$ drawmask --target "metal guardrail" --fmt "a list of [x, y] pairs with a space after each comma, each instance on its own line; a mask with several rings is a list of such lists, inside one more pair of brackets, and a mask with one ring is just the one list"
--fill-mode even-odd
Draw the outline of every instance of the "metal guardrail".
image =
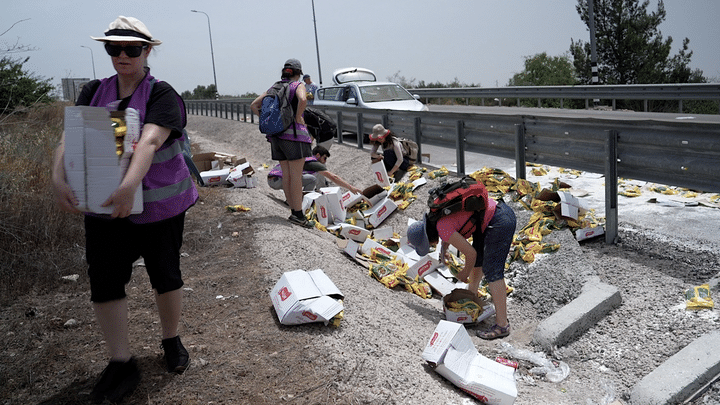
[[520, 99], [538, 99], [538, 104], [543, 99], [585, 99], [587, 108], [591, 100], [597, 99], [604, 100], [612, 100], [614, 109], [616, 100], [645, 100], [645, 109], [647, 113], [647, 100], [679, 100], [679, 112], [682, 113], [682, 100], [711, 100], [718, 101], [720, 114], [720, 83], [689, 83], [685, 84], [648, 84], [626, 85], [596, 85], [560, 86], [517, 86], [493, 88], [468, 87], [462, 88], [426, 88], [410, 89], [409, 91], [427, 100], [441, 98], [476, 98], [485, 99], [506, 98], [517, 99], [517, 105], [520, 106]]
[[[325, 111], [335, 118], [338, 125], [338, 142], [343, 143], [343, 132], [370, 134], [373, 125], [380, 123], [397, 134], [414, 139], [419, 145], [421, 154], [423, 144], [456, 149], [458, 175], [465, 175], [465, 151], [516, 159], [516, 178], [526, 178], [526, 163], [537, 163], [605, 174], [606, 180], [605, 206], [607, 243], [615, 243], [617, 238], [617, 179], [623, 177], [711, 192], [720, 192], [720, 172], [716, 169], [720, 160], [720, 123], [702, 123], [691, 120], [668, 120], [604, 118], [592, 118], [559, 114], [551, 115], [476, 113], [418, 112], [368, 109], [352, 107], [322, 107]], [[236, 101], [190, 101], [186, 102], [188, 113], [255, 122], [249, 107], [250, 100]], [[363, 135], [356, 138], [358, 148], [363, 148]]]

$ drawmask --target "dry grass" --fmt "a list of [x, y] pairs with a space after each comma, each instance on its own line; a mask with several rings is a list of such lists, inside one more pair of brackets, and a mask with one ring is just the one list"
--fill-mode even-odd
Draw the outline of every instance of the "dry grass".
[[54, 206], [51, 188], [51, 168], [53, 151], [62, 133], [64, 108], [68, 103], [59, 102], [17, 115], [0, 117], [0, 305], [6, 305], [19, 296], [32, 292], [45, 292], [57, 286], [63, 276], [77, 272], [84, 259], [84, 237], [81, 216], [62, 213]]

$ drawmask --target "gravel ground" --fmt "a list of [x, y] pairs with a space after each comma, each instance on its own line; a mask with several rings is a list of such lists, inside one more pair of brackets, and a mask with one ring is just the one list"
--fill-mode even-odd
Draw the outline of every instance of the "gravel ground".
[[[531, 264], [514, 262], [506, 276], [515, 290], [508, 298], [509, 315], [513, 328], [511, 335], [503, 340], [516, 348], [539, 351], [530, 341], [539, 322], [576, 297], [584, 283], [601, 281], [619, 287], [624, 303], [574, 342], [547, 355], [570, 365], [570, 376], [557, 384], [527, 373], [531, 365], [522, 362], [517, 374], [518, 396], [515, 404], [608, 404], [617, 399], [628, 403], [630, 390], [641, 378], [693, 340], [718, 326], [718, 310], [686, 311], [682, 291], [705, 282], [720, 271], [720, 257], [715, 249], [672, 240], [621, 222], [619, 244], [607, 246], [602, 239], [578, 243], [569, 230], [555, 231], [544, 240], [562, 245], [556, 253], [541, 255]], [[270, 189], [265, 181], [264, 164], [272, 166], [267, 143], [255, 124], [190, 115], [188, 129], [197, 151], [218, 151], [246, 157], [257, 171], [258, 187], [253, 189], [225, 188], [229, 204], [242, 204], [252, 209], [248, 214], [254, 227], [253, 254], [259, 261], [263, 275], [265, 295], [257, 298], [269, 302], [267, 294], [285, 271], [323, 269], [345, 295], [345, 316], [339, 328], [305, 325], [278, 329], [276, 337], [281, 340], [302, 334], [313, 342], [304, 349], [322, 359], [321, 367], [337, 375], [333, 389], [339, 398], [352, 398], [351, 403], [434, 404], [474, 403], [473, 399], [439, 376], [421, 360], [421, 354], [436, 325], [444, 318], [439, 295], [426, 300], [403, 290], [391, 290], [369, 277], [365, 268], [355, 263], [338, 248], [336, 236], [313, 229], [309, 230], [287, 224], [288, 210], [275, 200], [284, 199], [281, 192]], [[351, 140], [350, 145], [333, 144], [328, 169], [361, 189], [371, 185], [369, 153], [357, 149]], [[415, 191], [417, 198], [406, 210], [394, 212], [383, 225], [390, 225], [398, 233], [404, 232], [408, 218], [420, 219], [426, 208], [427, 193], [438, 180], [430, 180]], [[480, 353], [490, 358], [502, 355], [499, 341], [484, 341], [474, 336], [475, 325], [467, 328]], [[694, 399], [693, 404], [720, 404], [720, 388], [717, 383]], [[526, 223], [532, 213], [506, 199], [516, 212], [519, 230]]]

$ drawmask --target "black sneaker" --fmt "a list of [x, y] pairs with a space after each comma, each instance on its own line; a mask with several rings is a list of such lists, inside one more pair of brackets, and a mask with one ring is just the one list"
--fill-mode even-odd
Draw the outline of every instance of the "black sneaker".
[[90, 393], [90, 398], [93, 403], [101, 403], [106, 399], [113, 403], [121, 401], [123, 397], [131, 393], [137, 386], [140, 380], [140, 373], [137, 367], [136, 359], [132, 358], [126, 362], [111, 361], [102, 373], [98, 382]]
[[162, 347], [165, 353], [164, 357], [166, 361], [168, 372], [173, 372], [181, 375], [190, 365], [190, 359], [189, 354], [182, 344], [178, 335], [175, 337], [162, 340]]

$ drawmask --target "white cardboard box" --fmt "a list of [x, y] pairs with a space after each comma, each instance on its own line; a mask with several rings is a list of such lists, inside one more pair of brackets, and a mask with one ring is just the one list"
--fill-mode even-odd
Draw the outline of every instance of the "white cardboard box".
[[602, 235], [604, 234], [604, 229], [601, 225], [596, 227], [578, 229], [575, 233], [577, 241], [581, 241], [587, 239]]
[[320, 268], [312, 271], [296, 270], [284, 273], [270, 293], [270, 297], [281, 324], [292, 325], [306, 323], [323, 322], [327, 325], [332, 318], [343, 310], [343, 304], [339, 300], [343, 298], [343, 294]]
[[386, 170], [382, 160], [371, 165], [371, 170], [373, 174], [373, 178], [375, 183], [382, 187], [387, 187], [391, 184]]
[[407, 272], [407, 276], [414, 279], [417, 275], [420, 279], [424, 279], [426, 275], [434, 270], [440, 265], [439, 261], [427, 254], [416, 261], [408, 268]]
[[514, 368], [500, 364], [479, 354], [466, 330], [462, 324], [441, 320], [433, 333], [422, 354], [422, 358], [435, 368], [435, 371], [472, 396], [489, 405], [512, 405], [517, 396], [517, 388], [514, 377]]
[[370, 231], [364, 228], [345, 223], [341, 223], [340, 226], [341, 228], [340, 235], [346, 238], [362, 243], [366, 241]]
[[[139, 113], [131, 108], [126, 109], [124, 118], [127, 126], [127, 132], [125, 136], [122, 157], [117, 157], [114, 131], [108, 110], [104, 107], [76, 106], [65, 108], [64, 164], [67, 181], [79, 202], [78, 209], [85, 212], [112, 214], [114, 206], [105, 207], [101, 206], [120, 184], [129, 165], [134, 146], [140, 135]], [[132, 214], [142, 213], [143, 208], [142, 186], [135, 191]]]
[[397, 205], [392, 199], [387, 198], [381, 203], [374, 206], [368, 210], [365, 211], [364, 214], [369, 215], [368, 220], [369, 224], [376, 228], [386, 219], [397, 209]]
[[200, 175], [206, 185], [227, 185], [232, 184], [228, 180], [231, 168], [222, 168], [224, 169], [212, 170], [200, 172]]
[[347, 213], [345, 208], [341, 201], [342, 195], [340, 187], [326, 187], [318, 190], [323, 193], [327, 198], [328, 206], [330, 210], [332, 217], [331, 223], [341, 222], [345, 221]]

